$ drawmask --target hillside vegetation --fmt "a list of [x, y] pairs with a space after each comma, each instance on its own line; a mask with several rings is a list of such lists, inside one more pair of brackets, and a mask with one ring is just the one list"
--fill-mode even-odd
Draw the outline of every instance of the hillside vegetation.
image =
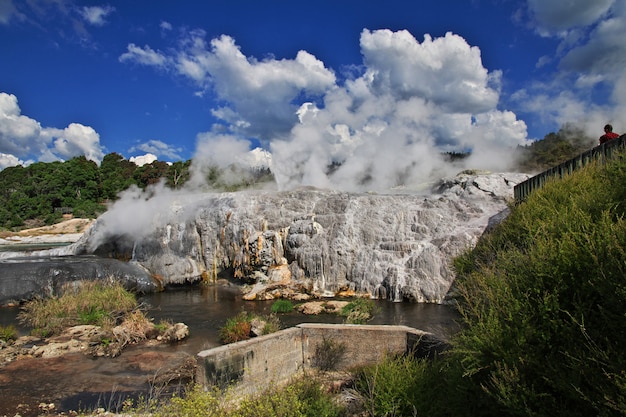
[[388, 360], [357, 374], [356, 385], [369, 415], [422, 416], [565, 416], [626, 416], [626, 249], [626, 153], [602, 166], [591, 165], [563, 179], [548, 182], [544, 188], [531, 194], [525, 202], [512, 208], [509, 217], [491, 232], [480, 239], [475, 248], [454, 260], [457, 276], [455, 292], [463, 323], [462, 330], [451, 340], [451, 349], [434, 360], [408, 360], [404, 358]]
[[159, 161], [140, 167], [115, 153], [105, 155], [100, 166], [82, 156], [63, 162], [58, 161], [49, 163], [39, 162], [26, 166], [9, 167], [0, 172], [0, 228], [8, 229], [12, 228], [35, 227], [60, 221], [63, 214], [72, 214], [77, 217], [93, 218], [106, 210], [105, 202], [116, 199], [119, 193], [132, 185], [144, 188], [163, 179], [172, 189], [188, 179], [190, 162], [179, 162], [170, 165]]
[[[7, 229], [15, 230], [52, 224], [61, 221], [63, 214], [71, 214], [76, 217], [94, 218], [108, 209], [106, 203], [116, 200], [121, 192], [133, 186], [143, 189], [162, 180], [167, 188], [178, 189], [190, 179], [191, 160], [169, 164], [159, 160], [140, 167], [114, 152], [104, 157], [100, 166], [82, 156], [63, 162], [38, 162], [25, 167], [21, 166], [10, 167], [0, 171], [0, 230]], [[566, 126], [557, 133], [551, 133], [542, 140], [525, 147], [519, 147], [514, 151], [519, 163], [517, 170], [521, 172], [532, 172], [541, 171], [571, 158], [593, 146], [595, 142], [576, 129]], [[215, 166], [203, 173], [207, 185], [214, 189], [232, 191], [272, 180], [272, 173], [267, 169], [259, 169], [248, 172], [235, 168], [219, 169]], [[446, 153], [445, 158], [452, 163], [469, 155], [461, 153]], [[329, 172], [337, 167], [330, 166]]]
[[556, 133], [552, 132], [547, 135], [541, 140], [536, 141], [526, 146], [520, 146], [515, 150], [515, 154], [518, 164], [518, 168], [520, 172], [533, 173], [541, 172], [560, 164], [598, 145], [598, 139], [589, 137], [580, 129], [571, 125], [565, 125]]

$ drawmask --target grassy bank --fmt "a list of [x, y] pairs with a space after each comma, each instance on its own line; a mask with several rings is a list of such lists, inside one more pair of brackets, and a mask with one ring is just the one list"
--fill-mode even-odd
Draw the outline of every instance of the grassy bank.
[[476, 404], [485, 415], [589, 416], [626, 414], [626, 357], [623, 350], [626, 344], [626, 228], [624, 218], [626, 207], [626, 162], [620, 157], [604, 166], [591, 166], [562, 180], [555, 180], [514, 209], [508, 219], [491, 234], [481, 239], [475, 249], [455, 260], [460, 307], [467, 327], [454, 342], [454, 348], [445, 361], [446, 366], [462, 376], [463, 386], [481, 400]]
[[623, 157], [602, 166], [590, 166], [564, 179], [548, 183], [544, 189], [535, 192], [524, 203], [512, 208], [510, 216], [490, 234], [482, 237], [475, 248], [455, 259], [457, 300], [464, 322], [463, 330], [451, 341], [452, 349], [433, 361], [394, 357], [355, 373], [355, 389], [363, 400], [365, 415], [372, 416], [622, 416], [626, 414], [626, 304], [626, 163]]

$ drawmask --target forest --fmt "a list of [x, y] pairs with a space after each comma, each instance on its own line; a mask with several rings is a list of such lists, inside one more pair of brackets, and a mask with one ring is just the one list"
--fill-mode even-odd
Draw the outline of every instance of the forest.
[[[166, 187], [177, 190], [190, 179], [191, 160], [169, 163], [157, 161], [139, 167], [116, 152], [105, 155], [100, 165], [81, 156], [62, 162], [38, 162], [25, 166], [8, 167], [0, 172], [0, 230], [15, 230], [52, 224], [61, 221], [66, 214], [81, 218], [94, 218], [107, 210], [107, 204], [116, 200], [120, 192], [134, 186], [144, 189], [163, 180]], [[541, 171], [573, 157], [595, 145], [597, 140], [588, 137], [579, 129], [566, 125], [556, 133], [551, 133], [529, 145], [514, 150], [517, 162], [516, 171], [532, 173]], [[273, 175], [267, 170], [246, 174], [239, 172], [242, 182], [235, 184], [221, 182], [222, 175], [218, 168], [212, 168], [206, 174], [206, 182], [214, 188], [226, 191], [240, 189], [260, 181], [271, 181]], [[462, 158], [463, 154], [447, 154], [450, 160]]]

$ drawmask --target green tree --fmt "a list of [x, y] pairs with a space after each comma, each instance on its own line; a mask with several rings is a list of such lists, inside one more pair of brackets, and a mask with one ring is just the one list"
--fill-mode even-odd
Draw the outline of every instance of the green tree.
[[190, 176], [189, 170], [191, 165], [191, 159], [184, 162], [180, 161], [175, 162], [168, 167], [167, 176], [167, 184], [170, 188], [177, 189], [183, 185], [189, 180]]
[[169, 168], [167, 163], [162, 161], [155, 161], [150, 164], [147, 164], [137, 168], [134, 173], [134, 178], [137, 185], [143, 189], [145, 189], [149, 185], [156, 184], [162, 179], [167, 177], [168, 169]]
[[135, 170], [138, 168], [136, 164], [127, 160], [117, 152], [105, 155], [101, 163], [99, 172], [100, 178], [100, 184], [101, 196], [103, 200], [115, 200], [120, 192], [128, 188], [130, 185], [135, 184], [134, 175]]

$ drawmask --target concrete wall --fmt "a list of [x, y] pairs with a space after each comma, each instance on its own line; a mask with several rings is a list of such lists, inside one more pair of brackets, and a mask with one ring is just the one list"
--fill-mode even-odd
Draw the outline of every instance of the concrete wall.
[[[216, 385], [220, 387], [233, 386], [241, 393], [252, 393], [260, 391], [272, 384], [279, 384], [287, 381], [298, 372], [313, 369], [321, 364], [319, 358], [326, 353], [322, 347], [342, 345], [342, 354], [335, 362], [334, 370], [343, 370], [378, 362], [387, 354], [398, 354], [415, 351], [427, 352], [434, 338], [432, 334], [405, 326], [363, 325], [303, 324], [275, 333], [203, 351], [197, 354], [198, 366], [197, 381], [205, 386]], [[428, 341], [428, 346], [424, 347], [424, 341]]]

